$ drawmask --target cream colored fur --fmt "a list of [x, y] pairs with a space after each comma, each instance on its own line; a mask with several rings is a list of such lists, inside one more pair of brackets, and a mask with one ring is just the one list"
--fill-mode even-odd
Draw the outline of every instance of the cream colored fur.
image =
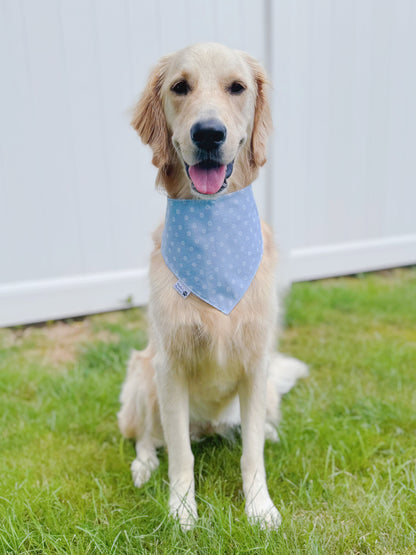
[[[265, 527], [278, 528], [281, 518], [267, 491], [263, 455], [264, 437], [276, 441], [280, 398], [307, 370], [303, 363], [273, 352], [277, 311], [275, 276], [276, 253], [271, 230], [263, 223], [264, 254], [257, 273], [245, 295], [228, 316], [192, 295], [185, 300], [172, 288], [177, 279], [167, 267], [161, 253], [162, 225], [153, 233], [154, 247], [150, 262], [149, 345], [144, 351], [132, 353], [121, 395], [122, 406], [118, 415], [121, 432], [136, 441], [136, 457], [131, 466], [135, 486], [141, 487], [158, 465], [156, 447], [167, 446], [169, 456], [170, 510], [185, 530], [191, 528], [197, 517], [194, 487], [193, 460], [190, 439], [213, 433], [224, 433], [231, 427], [241, 423], [243, 450], [241, 465], [247, 515], [251, 521]], [[244, 187], [252, 182], [265, 159], [266, 140], [271, 128], [270, 112], [265, 91], [267, 80], [259, 64], [246, 54], [212, 43], [193, 46], [162, 59], [153, 72], [136, 109], [132, 123], [144, 141], [153, 148], [153, 161], [159, 169], [158, 182], [172, 198], [191, 198], [199, 195], [191, 187], [183, 163], [196, 164], [195, 149], [190, 138], [190, 128], [195, 121], [210, 117], [220, 119], [228, 130], [222, 154], [225, 165], [235, 160], [234, 170], [224, 194]], [[173, 93], [172, 86], [179, 80], [186, 80], [190, 88], [189, 94], [178, 96]], [[241, 95], [230, 94], [230, 85], [237, 80], [246, 87]]]

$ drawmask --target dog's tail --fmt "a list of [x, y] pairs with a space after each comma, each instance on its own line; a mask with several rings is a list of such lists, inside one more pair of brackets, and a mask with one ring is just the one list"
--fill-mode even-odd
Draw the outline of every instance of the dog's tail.
[[299, 379], [308, 376], [308, 366], [299, 360], [280, 353], [274, 353], [271, 360], [269, 370], [269, 379], [271, 383], [275, 388], [278, 394], [281, 396], [285, 394], [291, 390]]
[[291, 390], [299, 379], [308, 375], [308, 368], [306, 364], [294, 358], [276, 352], [272, 356], [269, 367], [269, 372], [267, 386], [267, 394], [265, 434], [265, 438], [275, 442], [279, 440], [276, 428], [278, 426], [280, 418], [280, 403], [282, 396]]

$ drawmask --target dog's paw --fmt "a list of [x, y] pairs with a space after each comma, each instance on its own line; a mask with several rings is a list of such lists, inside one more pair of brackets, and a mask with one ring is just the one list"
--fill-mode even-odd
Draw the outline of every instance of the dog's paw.
[[170, 513], [172, 517], [176, 519], [179, 523], [183, 531], [187, 531], [191, 530], [194, 526], [196, 522], [198, 517], [196, 503], [194, 499], [190, 499], [189, 495], [184, 498], [180, 501], [175, 495], [175, 499], [171, 499], [170, 504]]
[[152, 473], [159, 465], [159, 461], [156, 454], [150, 454], [150, 453], [137, 458], [133, 461], [131, 465], [131, 469], [134, 485], [139, 488], [149, 480]]
[[265, 530], [276, 530], [280, 527], [282, 520], [281, 516], [279, 512], [272, 502], [264, 503], [254, 501], [246, 506], [246, 513], [250, 524], [259, 526]]
[[274, 443], [275, 443], [279, 442], [279, 438], [278, 433], [275, 427], [271, 423], [267, 422], [265, 424], [265, 439]]

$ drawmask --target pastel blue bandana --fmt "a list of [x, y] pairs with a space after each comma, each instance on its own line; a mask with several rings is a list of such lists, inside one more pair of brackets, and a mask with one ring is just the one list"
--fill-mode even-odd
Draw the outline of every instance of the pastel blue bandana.
[[179, 280], [175, 288], [185, 299], [190, 292], [224, 313], [229, 314], [246, 292], [259, 266], [263, 252], [263, 242], [259, 216], [251, 186], [242, 190], [212, 199], [174, 199], [168, 198], [166, 215], [161, 248], [164, 259], [168, 267]]

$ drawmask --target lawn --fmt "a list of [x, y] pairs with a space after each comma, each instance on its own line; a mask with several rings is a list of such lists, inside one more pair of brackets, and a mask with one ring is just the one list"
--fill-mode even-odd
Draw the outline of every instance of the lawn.
[[184, 535], [168, 515], [167, 454], [161, 453], [161, 465], [141, 491], [133, 487], [129, 467], [134, 455], [133, 443], [122, 439], [117, 428], [118, 397], [129, 349], [146, 345], [146, 322], [144, 312], [137, 309], [39, 326], [0, 330], [0, 553], [62, 554], [117, 553], [222, 553], [337, 554], [416, 553], [416, 267], [294, 285], [286, 303], [285, 329], [280, 344], [280, 349], [309, 363], [311, 374], [283, 399], [279, 444], [265, 444], [265, 458], [270, 492], [284, 519], [279, 532], [266, 532], [248, 525], [244, 512], [239, 462], [242, 445], [215, 438], [194, 445], [199, 522], [193, 531]]

